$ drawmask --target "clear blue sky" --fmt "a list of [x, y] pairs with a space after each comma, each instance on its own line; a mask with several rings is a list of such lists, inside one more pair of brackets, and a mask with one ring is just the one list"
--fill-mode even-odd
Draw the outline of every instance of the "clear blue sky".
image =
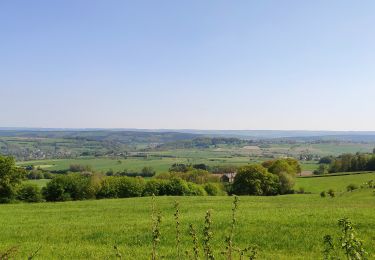
[[0, 126], [37, 127], [169, 128], [212, 129], [280, 129], [337, 130], [375, 130], [375, 1], [318, 0], [310, 1], [249, 0], [241, 1], [175, 1], [75, 0], [53, 1], [2, 0], [0, 7]]

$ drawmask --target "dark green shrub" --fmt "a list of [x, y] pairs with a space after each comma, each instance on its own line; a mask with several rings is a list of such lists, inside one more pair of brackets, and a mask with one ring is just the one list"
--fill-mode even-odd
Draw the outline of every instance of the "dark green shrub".
[[33, 170], [28, 172], [26, 177], [29, 179], [43, 179], [44, 177], [44, 173], [42, 171], [38, 170]]
[[142, 176], [145, 177], [153, 177], [156, 173], [156, 171], [151, 167], [143, 167], [141, 171]]
[[69, 167], [69, 171], [74, 172], [91, 172], [93, 171], [91, 166], [89, 165], [72, 164]]
[[192, 169], [192, 166], [190, 165], [188, 165], [180, 163], [175, 163], [169, 168], [169, 172], [186, 172]]
[[305, 194], [305, 189], [302, 187], [300, 187], [297, 192], [299, 194]]
[[60, 176], [56, 178], [48, 183], [47, 184], [42, 190], [42, 193], [46, 200], [49, 201], [64, 201], [64, 198], [65, 186]]
[[49, 172], [44, 172], [43, 176], [45, 180], [46, 179], [51, 179], [55, 176], [51, 173]]
[[179, 178], [171, 178], [166, 185], [166, 193], [167, 195], [178, 196], [188, 195], [190, 191], [186, 181], [183, 180]]
[[333, 189], [329, 189], [327, 193], [328, 193], [329, 196], [333, 198], [334, 196], [335, 198], [335, 191]]
[[87, 176], [79, 174], [71, 174], [65, 175], [58, 176], [51, 180], [42, 191], [47, 201], [56, 201], [79, 200], [90, 199], [95, 198], [96, 194], [96, 190], [92, 186], [92, 175], [87, 175]]
[[375, 188], [374, 182], [375, 181], [371, 180], [367, 182], [366, 182], [360, 186], [362, 187], [360, 188]]
[[321, 198], [326, 197], [326, 192], [324, 191], [323, 190], [320, 194], [320, 196], [323, 197]]
[[146, 182], [143, 194], [143, 196], [150, 196], [154, 195], [157, 196], [168, 195], [167, 192], [168, 180], [165, 180], [153, 179], [151, 180]]
[[106, 179], [105, 177], [101, 183], [100, 188], [97, 194], [97, 198], [117, 198], [119, 193], [118, 177], [107, 177]]
[[350, 192], [354, 190], [358, 189], [358, 186], [354, 184], [349, 184], [346, 188], [348, 192]]
[[29, 202], [38, 202], [42, 201], [42, 196], [40, 188], [38, 186], [34, 184], [30, 184], [26, 183], [27, 184], [22, 184], [19, 188], [17, 192], [17, 199], [22, 201]]
[[118, 179], [118, 197], [121, 198], [134, 197], [138, 197], [142, 196], [143, 192], [144, 192], [145, 184], [144, 180], [142, 178], [122, 177], [117, 177]]
[[123, 176], [119, 177], [111, 176], [112, 177], [107, 177], [102, 180], [100, 184], [100, 187], [97, 193], [97, 198], [119, 198], [138, 197], [143, 196], [145, 188], [145, 183], [142, 178], [124, 177]]

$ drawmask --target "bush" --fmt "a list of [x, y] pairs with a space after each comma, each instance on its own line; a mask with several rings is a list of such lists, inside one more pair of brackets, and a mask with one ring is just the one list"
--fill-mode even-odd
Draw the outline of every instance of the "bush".
[[121, 177], [117, 177], [118, 185], [118, 196], [119, 198], [138, 197], [142, 196], [145, 187], [145, 183], [143, 179], [141, 178]]
[[37, 170], [33, 170], [29, 172], [28, 172], [26, 177], [29, 179], [43, 179], [44, 177], [44, 173], [41, 171]]
[[324, 191], [323, 190], [320, 194], [320, 196], [323, 197], [321, 198], [326, 197], [326, 192]]
[[147, 182], [146, 181], [145, 188], [143, 194], [143, 196], [151, 196], [153, 195], [157, 196], [168, 195], [167, 192], [168, 180], [162, 180], [154, 179]]
[[320, 164], [317, 170], [314, 170], [313, 174], [314, 173], [316, 175], [324, 175], [329, 173], [329, 165], [325, 164]]
[[189, 191], [187, 195], [196, 196], [206, 196], [207, 194], [207, 193], [204, 188], [200, 185], [193, 183], [188, 183], [188, 185]]
[[335, 198], [335, 191], [333, 189], [329, 189], [327, 193], [328, 193], [329, 196], [333, 198], [334, 196]]
[[119, 198], [138, 197], [143, 196], [145, 188], [145, 183], [142, 178], [124, 177], [117, 177], [111, 176], [113, 177], [107, 177], [103, 180], [102, 180], [100, 184], [100, 188], [97, 193], [97, 198]]
[[358, 189], [358, 186], [354, 184], [349, 184], [346, 188], [348, 192], [350, 192], [354, 190]]
[[211, 170], [209, 169], [211, 168], [207, 165], [203, 163], [199, 163], [201, 164], [194, 164], [193, 167], [195, 169], [199, 169], [207, 171]]
[[207, 183], [203, 186], [207, 194], [207, 195], [212, 196], [226, 195], [226, 192], [225, 192], [223, 187], [222, 184], [216, 183]]
[[180, 163], [175, 163], [169, 168], [169, 172], [186, 172], [192, 169], [192, 166], [190, 165], [188, 165]]
[[118, 177], [106, 177], [101, 183], [101, 185], [99, 190], [97, 194], [97, 198], [117, 198], [119, 193]]
[[51, 179], [55, 176], [51, 173], [49, 172], [44, 172], [44, 177], [43, 175], [44, 179]]
[[366, 182], [360, 186], [363, 188], [375, 188], [375, 185], [373, 180], [369, 180], [371, 181]]
[[95, 198], [98, 189], [97, 184], [94, 184], [93, 181], [94, 175], [69, 174], [69, 175], [58, 176], [51, 180], [42, 191], [44, 196], [47, 201], [56, 201], [79, 200], [90, 199]]
[[145, 177], [152, 177], [156, 174], [155, 170], [151, 167], [143, 167], [141, 171], [142, 176]]
[[207, 171], [199, 169], [194, 169], [186, 172], [174, 172], [159, 174], [156, 178], [163, 179], [180, 178], [188, 182], [192, 182], [198, 184], [203, 184], [209, 182], [220, 182], [220, 178], [219, 177], [212, 174]]
[[22, 184], [20, 188], [18, 189], [17, 194], [17, 199], [22, 201], [29, 202], [38, 202], [42, 201], [42, 196], [40, 188], [38, 186], [34, 184], [30, 184], [26, 183], [27, 184]]
[[283, 172], [279, 174], [278, 173], [279, 178], [280, 188], [280, 193], [283, 194], [289, 193], [291, 192], [293, 187], [295, 183], [295, 177], [287, 173]]
[[69, 167], [69, 171], [74, 172], [92, 172], [92, 167], [89, 165], [72, 164]]
[[166, 186], [166, 194], [169, 195], [176, 196], [180, 196], [189, 195], [190, 191], [190, 190], [186, 181], [185, 181], [180, 178], [173, 178], [169, 180]]
[[305, 194], [305, 189], [302, 187], [300, 187], [297, 192], [299, 194]]

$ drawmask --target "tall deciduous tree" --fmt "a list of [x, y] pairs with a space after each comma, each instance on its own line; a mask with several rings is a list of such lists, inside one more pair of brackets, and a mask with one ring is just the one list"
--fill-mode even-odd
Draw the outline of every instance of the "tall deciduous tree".
[[0, 202], [9, 202], [10, 200], [14, 198], [16, 191], [17, 186], [20, 184], [25, 175], [25, 173], [23, 169], [17, 168], [15, 164], [15, 160], [11, 157], [0, 156]]

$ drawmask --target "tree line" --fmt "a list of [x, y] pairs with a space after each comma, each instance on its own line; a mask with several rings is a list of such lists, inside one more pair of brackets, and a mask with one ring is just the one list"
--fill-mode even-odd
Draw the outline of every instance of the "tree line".
[[244, 166], [237, 169], [233, 183], [222, 183], [217, 175], [212, 174], [205, 170], [192, 168], [185, 171], [171, 171], [180, 169], [176, 165], [172, 166], [170, 172], [158, 175], [150, 178], [122, 176], [118, 175], [108, 176], [100, 173], [88, 172], [89, 167], [82, 167], [81, 172], [62, 174], [55, 174], [45, 187], [41, 189], [36, 185], [24, 181], [29, 173], [24, 169], [16, 166], [13, 158], [0, 156], [0, 202], [11, 202], [17, 200], [29, 202], [50, 201], [62, 201], [92, 199], [137, 197], [154, 195], [159, 196], [167, 195], [178, 196], [195, 196], [235, 194], [240, 195], [261, 195], [265, 196], [292, 193], [296, 175], [302, 170], [297, 160], [289, 158], [267, 161], [263, 163]]
[[375, 171], [375, 154], [359, 153], [354, 154], [346, 153], [335, 157], [331, 156], [327, 156], [320, 159], [319, 164], [320, 164], [318, 170], [315, 171], [315, 174], [320, 174], [333, 173], [342, 172], [365, 171]]

